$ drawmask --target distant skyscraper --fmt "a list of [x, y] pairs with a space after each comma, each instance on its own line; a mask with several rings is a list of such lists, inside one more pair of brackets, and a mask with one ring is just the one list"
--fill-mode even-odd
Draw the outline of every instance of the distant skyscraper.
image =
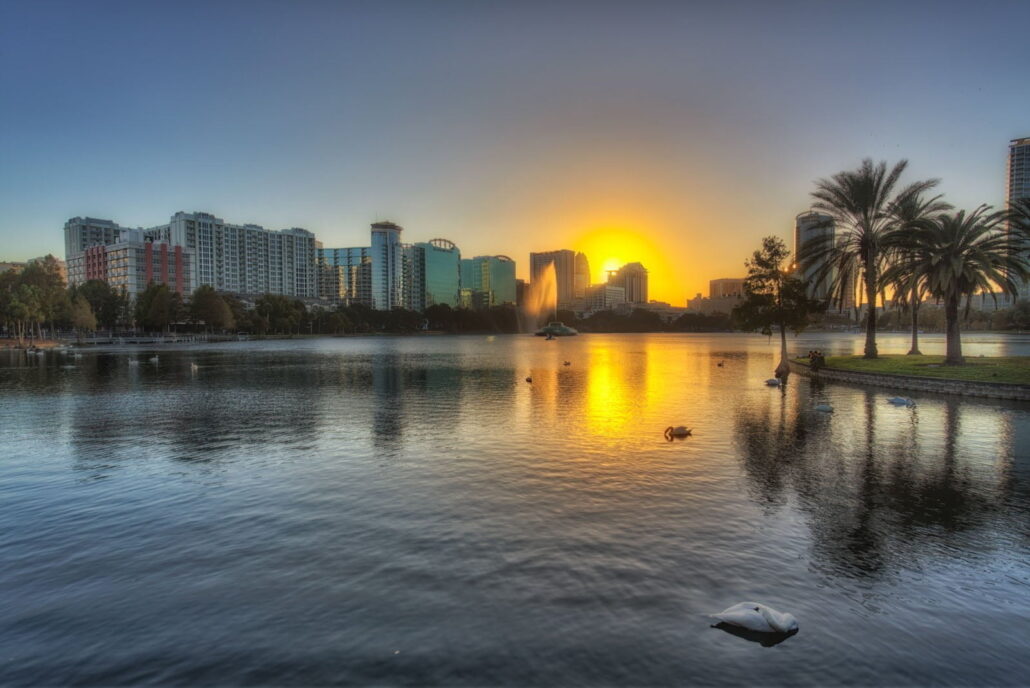
[[[1007, 201], [1010, 207], [1015, 202], [1021, 199], [1030, 198], [1030, 137], [1010, 140], [1009, 152], [1007, 183]], [[1019, 298], [1027, 298], [1030, 294], [1030, 285], [1024, 283], [1019, 291]]]
[[815, 277], [825, 264], [825, 259], [800, 261], [801, 252], [811, 241], [815, 245], [821, 245], [832, 244], [834, 237], [834, 229], [833, 218], [829, 215], [813, 211], [806, 211], [796, 216], [794, 239], [794, 258], [803, 279], [809, 283], [808, 292], [809, 297], [822, 300], [830, 297], [833, 275], [827, 273], [821, 282], [816, 284]]
[[1008, 184], [1008, 203], [1024, 198], [1030, 198], [1030, 137], [1011, 140], [1009, 148]]
[[372, 303], [372, 264], [371, 249], [367, 246], [354, 248], [318, 249], [320, 272], [320, 282], [319, 297], [336, 303], [351, 304], [360, 304], [371, 307]]
[[404, 286], [403, 251], [400, 238], [402, 227], [392, 222], [383, 221], [371, 224], [372, 290], [372, 308], [379, 310], [390, 310], [404, 305]]
[[622, 266], [613, 274], [609, 276], [608, 283], [613, 286], [622, 287], [625, 292], [625, 302], [630, 303], [648, 303], [648, 272], [640, 262], [633, 262]]
[[547, 252], [530, 253], [530, 282], [534, 288], [538, 288], [543, 274], [548, 265], [554, 264], [557, 293], [557, 301], [560, 308], [570, 305], [575, 297], [575, 252], [566, 249]]
[[410, 245], [405, 243], [402, 247], [403, 253], [403, 307], [420, 312], [424, 311], [426, 307], [426, 250], [423, 245], [419, 244]]
[[415, 245], [423, 248], [425, 256], [425, 305], [444, 304], [454, 308], [459, 306], [459, 292], [461, 288], [461, 260], [459, 248], [452, 241], [437, 238], [425, 243], [419, 243]]
[[591, 284], [589, 261], [586, 255], [579, 251], [575, 256], [574, 285], [574, 299], [580, 299], [586, 297], [587, 291]]
[[626, 303], [626, 298], [625, 289], [620, 286], [616, 286], [610, 283], [603, 283], [589, 287], [585, 296], [587, 308], [594, 311], [610, 310], [618, 305]]
[[719, 278], [710, 280], [709, 287], [709, 299], [716, 299], [731, 298], [738, 299], [743, 297], [745, 278]]
[[469, 259], [461, 259], [461, 270], [462, 290], [468, 289], [471, 293], [472, 303], [475, 307], [485, 307], [516, 303], [515, 261], [506, 256], [479, 256]]

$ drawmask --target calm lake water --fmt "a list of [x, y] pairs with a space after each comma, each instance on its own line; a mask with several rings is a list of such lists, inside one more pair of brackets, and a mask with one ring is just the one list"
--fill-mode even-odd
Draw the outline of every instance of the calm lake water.
[[[0, 352], [0, 684], [538, 684], [1027, 685], [1030, 677], [1030, 405], [910, 393], [916, 408], [890, 407], [890, 390], [813, 383], [793, 376], [785, 391], [762, 386], [775, 364], [776, 340], [740, 335], [588, 335], [549, 342], [531, 336], [359, 338], [259, 342], [162, 349], [156, 366], [144, 348], [87, 353], [79, 359]], [[763, 602], [798, 617], [801, 632], [770, 648], [712, 627], [703, 615], [746, 600]], [[1030, 337], [969, 336], [966, 354], [1030, 354]], [[808, 335], [790, 342], [793, 350], [861, 351], [858, 335]], [[667, 443], [662, 430], [679, 423], [695, 428], [692, 438]], [[904, 352], [906, 337], [884, 335], [881, 351]], [[942, 351], [941, 338], [927, 336], [923, 351]], [[836, 408], [831, 416], [811, 410], [823, 400]]]

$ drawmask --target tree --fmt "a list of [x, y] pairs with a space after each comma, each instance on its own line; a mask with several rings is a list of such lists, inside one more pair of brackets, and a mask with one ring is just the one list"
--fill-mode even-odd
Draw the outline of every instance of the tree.
[[913, 241], [925, 257], [921, 270], [928, 292], [944, 304], [946, 340], [946, 365], [960, 365], [964, 363], [961, 348], [959, 309], [962, 299], [966, 300], [965, 310], [968, 315], [971, 299], [976, 292], [990, 292], [996, 301], [995, 287], [1014, 298], [1018, 293], [1019, 285], [1030, 277], [1030, 240], [1021, 232], [1007, 234], [998, 229], [1006, 213], [992, 213], [989, 206], [982, 205], [972, 212], [941, 213], [930, 225], [913, 230]]
[[224, 299], [209, 285], [202, 285], [195, 290], [192, 296], [190, 306], [190, 314], [192, 319], [197, 322], [203, 322], [208, 329], [226, 330], [234, 328], [235, 324], [231, 309]]
[[755, 251], [752, 258], [745, 262], [748, 272], [744, 285], [744, 300], [733, 309], [733, 317], [744, 330], [758, 330], [770, 337], [777, 327], [781, 341], [781, 357], [775, 373], [778, 378], [785, 378], [789, 373], [786, 339], [786, 331], [801, 332], [808, 323], [810, 314], [818, 312], [822, 306], [820, 302], [807, 296], [807, 284], [788, 270], [790, 253], [781, 239], [771, 236], [763, 238], [761, 249]]
[[877, 295], [884, 289], [881, 270], [884, 257], [880, 249], [883, 235], [893, 227], [896, 221], [891, 211], [897, 199], [910, 195], [924, 193], [938, 184], [938, 179], [915, 182], [894, 195], [894, 190], [907, 165], [907, 160], [900, 160], [888, 173], [886, 162], [875, 164], [867, 157], [857, 170], [839, 172], [829, 179], [818, 180], [812, 195], [815, 200], [812, 207], [831, 216], [836, 235], [835, 239], [813, 240], [807, 244], [798, 258], [821, 266], [814, 279], [819, 283], [831, 280], [832, 299], [843, 306], [848, 288], [858, 284], [863, 285], [868, 309], [864, 358], [877, 358], [875, 307]]
[[135, 320], [145, 329], [165, 331], [173, 320], [173, 314], [174, 306], [171, 293], [167, 285], [151, 282], [144, 291], [137, 298]]
[[941, 200], [940, 195], [926, 199], [921, 191], [901, 195], [891, 205], [890, 214], [895, 223], [883, 236], [883, 246], [890, 264], [883, 276], [884, 282], [894, 287], [895, 300], [907, 304], [911, 318], [911, 345], [908, 355], [921, 355], [918, 344], [918, 316], [920, 303], [925, 295], [926, 286], [921, 267], [927, 259], [919, 242], [913, 240], [915, 235], [912, 230], [928, 226], [933, 220], [933, 216], [952, 209], [951, 205]]
[[43, 336], [41, 324], [46, 323], [52, 328], [55, 321], [66, 316], [70, 308], [70, 303], [58, 261], [53, 255], [47, 255], [44, 259], [29, 262], [19, 275], [20, 283], [34, 288], [36, 292], [35, 322], [39, 337]]
[[267, 329], [273, 332], [288, 334], [298, 330], [305, 314], [305, 310], [302, 302], [295, 301], [286, 296], [273, 294], [264, 294], [255, 301], [255, 312], [267, 325]]
[[70, 316], [72, 325], [76, 331], [77, 337], [81, 342], [81, 335], [82, 331], [93, 332], [96, 330], [97, 320], [87, 299], [82, 294], [75, 297], [72, 303]]
[[104, 328], [113, 329], [123, 322], [128, 311], [128, 297], [124, 290], [116, 289], [106, 282], [101, 280], [90, 280], [74, 289], [74, 294], [83, 296], [89, 303], [99, 325]]

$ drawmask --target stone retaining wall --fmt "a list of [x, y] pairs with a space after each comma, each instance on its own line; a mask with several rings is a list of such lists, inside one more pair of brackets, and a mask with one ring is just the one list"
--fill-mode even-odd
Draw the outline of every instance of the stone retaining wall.
[[870, 385], [902, 390], [911, 390], [928, 392], [1025, 401], [1030, 401], [1030, 385], [1003, 383], [978, 382], [905, 375], [875, 373], [823, 368], [818, 371], [812, 371], [809, 364], [791, 360], [789, 364], [791, 372], [799, 375], [828, 381], [862, 385]]

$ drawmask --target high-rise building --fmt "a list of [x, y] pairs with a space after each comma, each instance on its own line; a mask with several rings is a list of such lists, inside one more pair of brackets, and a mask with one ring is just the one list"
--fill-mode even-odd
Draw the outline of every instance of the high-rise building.
[[471, 290], [473, 307], [485, 307], [516, 303], [515, 261], [505, 255], [496, 256], [479, 256], [469, 259], [461, 259], [461, 288]]
[[[90, 247], [107, 247], [103, 254], [113, 253], [116, 245], [121, 253], [144, 250], [143, 244], [152, 243], [159, 254], [161, 245], [167, 246], [172, 262], [179, 253], [189, 263], [182, 266], [182, 291], [187, 294], [201, 285], [209, 285], [220, 291], [247, 294], [271, 293], [302, 297], [317, 297], [318, 279], [315, 239], [313, 233], [297, 228], [271, 232], [255, 225], [232, 225], [207, 213], [188, 213], [178, 212], [167, 224], [144, 230], [130, 230], [110, 221], [91, 218], [72, 218], [64, 227], [69, 284], [78, 284], [87, 279], [87, 261], [91, 264], [89, 274], [101, 274], [102, 252], [94, 250], [89, 261], [82, 257]], [[138, 268], [144, 277], [148, 274], [143, 266], [148, 259], [142, 258]], [[134, 283], [136, 276], [126, 278], [126, 284]], [[151, 275], [161, 273], [159, 265]]]
[[709, 298], [714, 299], [731, 298], [738, 299], [743, 297], [745, 278], [719, 278], [710, 280], [709, 287]]
[[318, 249], [320, 272], [319, 297], [330, 301], [347, 305], [360, 304], [371, 307], [372, 303], [372, 262], [371, 249], [367, 246], [354, 248]]
[[1009, 147], [1008, 184], [1007, 199], [1009, 203], [1025, 198], [1030, 198], [1030, 137], [1010, 140]]
[[624, 288], [620, 286], [616, 286], [610, 283], [604, 283], [590, 286], [585, 296], [587, 309], [593, 311], [610, 310], [618, 305], [626, 303], [626, 293]]
[[829, 246], [834, 240], [834, 226], [832, 216], [814, 211], [806, 211], [796, 216], [794, 238], [794, 263], [800, 271], [800, 277], [808, 283], [808, 294], [810, 298], [824, 300], [830, 298], [833, 278], [833, 274], [827, 272], [817, 284], [816, 279], [826, 263], [826, 259], [802, 259], [802, 251], [809, 246]]
[[181, 295], [188, 296], [191, 271], [190, 250], [163, 240], [154, 241], [146, 237], [144, 230], [136, 229], [124, 229], [113, 243], [92, 245], [69, 259], [67, 263], [69, 285], [77, 286], [93, 280], [103, 281], [134, 299], [151, 283], [167, 285], [170, 289]]
[[379, 310], [388, 310], [404, 306], [403, 253], [400, 237], [403, 228], [392, 222], [384, 221], [371, 224], [372, 287], [372, 308]]
[[208, 284], [219, 291], [252, 295], [268, 293], [309, 298], [318, 297], [319, 279], [316, 240], [311, 232], [298, 228], [273, 231], [254, 224], [236, 225], [204, 212], [185, 213], [180, 211], [174, 214], [168, 224], [144, 230], [145, 237], [185, 248], [192, 257], [189, 291]]
[[573, 295], [575, 299], [580, 299], [585, 297], [591, 284], [589, 261], [586, 255], [580, 251], [575, 254], [574, 275], [574, 286]]
[[99, 245], [107, 245], [115, 243], [125, 229], [112, 221], [103, 219], [75, 217], [67, 221], [64, 227], [65, 247], [65, 258], [66, 262], [72, 258], [81, 254], [89, 247]]
[[[1007, 202], [1010, 208], [1013, 203], [1021, 199], [1030, 198], [1030, 136], [1011, 140], [1009, 146], [1009, 152], [1007, 182]], [[1024, 282], [1019, 291], [1019, 298], [1027, 298], [1030, 294], [1030, 284]]]
[[425, 243], [419, 243], [415, 245], [423, 248], [425, 259], [425, 305], [444, 304], [456, 309], [459, 304], [459, 292], [461, 288], [461, 260], [459, 248], [449, 240], [437, 238]]
[[420, 312], [424, 311], [426, 307], [426, 250], [421, 244], [402, 244], [403, 264], [403, 307]]
[[613, 286], [622, 287], [625, 291], [625, 302], [630, 303], [647, 303], [648, 297], [648, 272], [640, 262], [633, 262], [624, 265], [608, 277], [608, 283]]
[[530, 253], [530, 281], [536, 289], [541, 285], [543, 276], [548, 265], [554, 265], [558, 307], [566, 307], [572, 303], [575, 297], [575, 252], [566, 249], [553, 251], [534, 253]]

